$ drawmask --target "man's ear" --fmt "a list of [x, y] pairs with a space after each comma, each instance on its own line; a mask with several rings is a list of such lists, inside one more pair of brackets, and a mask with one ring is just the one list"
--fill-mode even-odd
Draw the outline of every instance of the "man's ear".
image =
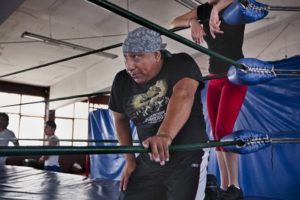
[[158, 62], [161, 60], [161, 56], [162, 56], [160, 51], [156, 51], [155, 53], [154, 51], [154, 55], [157, 63]]

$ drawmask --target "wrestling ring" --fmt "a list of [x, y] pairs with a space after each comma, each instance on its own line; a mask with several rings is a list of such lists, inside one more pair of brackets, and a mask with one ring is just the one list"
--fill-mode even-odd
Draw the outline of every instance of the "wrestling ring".
[[[4, 166], [0, 171], [0, 195], [1, 199], [70, 199], [74, 198], [81, 199], [118, 199], [118, 181], [105, 179], [92, 179], [78, 175], [74, 175], [52, 172], [25, 167], [11, 166]], [[261, 130], [259, 124], [251, 123], [251, 130], [245, 130], [242, 125], [231, 135], [219, 141], [210, 141], [207, 143], [179, 145], [174, 145], [170, 147], [170, 151], [190, 151], [198, 149], [207, 149], [222, 146], [229, 151], [238, 153], [244, 155], [250, 159], [243, 164], [248, 165], [244, 170], [251, 172], [252, 161], [256, 154], [261, 158], [260, 163], [264, 159], [270, 160], [271, 167], [262, 166], [265, 172], [272, 168], [270, 176], [279, 173], [274, 163], [282, 159], [282, 155], [289, 161], [291, 157], [297, 159], [297, 153], [300, 150], [299, 145], [300, 139], [299, 128], [299, 116], [296, 116], [294, 121], [289, 125], [287, 131], [262, 131], [252, 131], [255, 130]], [[237, 62], [199, 46], [188, 40], [147, 20], [125, 10], [109, 2], [100, 0], [91, 0], [89, 1], [107, 9], [135, 22], [159, 32], [164, 35], [209, 55], [217, 57], [232, 64], [233, 68], [227, 76], [234, 82], [238, 84], [243, 84], [256, 85], [262, 83], [272, 86], [273, 82], [269, 83], [272, 80], [287, 80], [294, 77], [293, 81], [295, 87], [299, 87], [299, 64], [294, 68], [280, 68], [284, 65], [280, 62], [269, 63], [257, 60], [242, 60]], [[75, 142], [87, 142], [90, 146], [76, 147], [65, 146], [55, 147], [33, 146], [7, 147], [0, 147], [0, 156], [21, 156], [44, 155], [79, 155], [84, 154], [100, 156], [110, 154], [137, 153], [146, 153], [150, 150], [145, 149], [136, 142], [133, 146], [119, 146], [117, 140], [111, 139], [96, 139], [94, 140], [71, 140]], [[292, 187], [293, 194], [298, 194], [294, 189], [300, 186], [300, 170], [299, 166], [293, 166], [287, 170], [291, 170], [296, 181], [293, 181], [293, 186], [286, 182], [287, 187]], [[66, 60], [73, 59], [101, 51], [121, 46], [121, 44], [117, 44], [112, 46], [91, 52], [68, 58]], [[103, 93], [92, 93], [63, 98], [48, 100], [47, 102], [55, 101], [86, 96], [96, 96]], [[245, 199], [253, 200], [266, 199], [278, 199], [275, 197], [264, 197], [248, 195]], [[31, 70], [48, 66], [56, 63], [65, 61], [66, 59], [56, 61], [28, 69]], [[290, 146], [296, 155], [292, 155], [281, 154]], [[265, 119], [261, 116], [254, 116], [245, 120]], [[244, 187], [249, 187], [253, 192], [254, 182], [251, 186], [248, 182]], [[0, 78], [18, 73], [25, 72], [22, 71], [1, 76]], [[241, 176], [245, 179], [249, 178], [252, 174]], [[205, 77], [206, 80], [221, 77]], [[264, 158], [262, 154], [266, 154], [267, 151], [268, 157]], [[267, 88], [256, 86], [259, 90]], [[244, 108], [244, 117], [248, 109]], [[290, 62], [297, 62], [294, 57]], [[25, 140], [40, 140], [38, 139], [22, 139]], [[252, 95], [246, 103], [251, 101]], [[2, 107], [15, 106], [13, 105], [7, 105]], [[38, 103], [38, 101], [25, 104]], [[272, 182], [272, 177], [267, 178]], [[261, 111], [255, 110], [258, 114]], [[256, 74], [255, 78], [251, 74]], [[295, 108], [299, 108], [298, 104]], [[259, 188], [257, 193], [260, 193]]]

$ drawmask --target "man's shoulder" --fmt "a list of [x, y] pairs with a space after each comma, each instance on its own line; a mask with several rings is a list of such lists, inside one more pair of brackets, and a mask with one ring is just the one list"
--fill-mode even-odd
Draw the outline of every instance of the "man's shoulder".
[[124, 76], [126, 74], [126, 70], [124, 69], [122, 70], [121, 70], [118, 72], [117, 72], [116, 76]]
[[115, 79], [120, 80], [126, 80], [130, 77], [129, 76], [125, 69], [120, 71], [115, 75]]
[[180, 65], [181, 67], [182, 63], [195, 63], [195, 59], [194, 61], [193, 57], [186, 53], [182, 52], [179, 53], [171, 54], [171, 57], [169, 58], [169, 62], [173, 63], [171, 64]]
[[178, 53], [172, 53], [170, 57], [168, 58], [171, 60], [178, 62], [182, 61], [182, 62], [190, 60], [194, 60], [193, 59], [189, 54], [182, 52]]
[[192, 58], [190, 55], [184, 52], [180, 52], [178, 53], [174, 53], [170, 54], [172, 55], [172, 58], [182, 59], [183, 58]]
[[60, 139], [55, 135], [53, 135], [49, 137], [49, 140], [54, 141], [58, 141]]
[[3, 137], [15, 137], [15, 136], [14, 132], [8, 129], [5, 129], [2, 134]]

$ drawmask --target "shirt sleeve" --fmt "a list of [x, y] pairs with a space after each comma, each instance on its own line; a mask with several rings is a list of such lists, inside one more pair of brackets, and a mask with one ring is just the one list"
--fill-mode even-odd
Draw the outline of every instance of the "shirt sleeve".
[[197, 14], [198, 18], [200, 21], [207, 20], [210, 18], [210, 14], [213, 7], [213, 6], [207, 3], [203, 4], [197, 7]]
[[109, 109], [111, 109], [113, 111], [121, 113], [124, 113], [124, 110], [122, 104], [122, 98], [123, 96], [121, 88], [122, 83], [122, 79], [121, 72], [119, 72], [115, 77], [112, 86], [111, 93], [109, 101]]
[[51, 147], [52, 145], [55, 146], [59, 146], [59, 140], [57, 136], [54, 135], [49, 137], [49, 143]]
[[199, 86], [201, 89], [205, 86], [204, 85], [202, 74], [197, 64], [191, 56], [185, 53], [180, 53], [182, 54], [178, 54], [178, 63], [182, 63], [178, 65], [174, 71], [174, 85], [180, 80], [186, 77], [193, 79], [199, 82]]

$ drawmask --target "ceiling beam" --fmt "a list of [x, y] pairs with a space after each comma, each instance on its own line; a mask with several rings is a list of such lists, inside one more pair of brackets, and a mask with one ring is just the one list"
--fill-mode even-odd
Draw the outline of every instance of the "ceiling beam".
[[0, 92], [14, 93], [19, 94], [29, 95], [36, 96], [44, 97], [45, 98], [49, 96], [49, 87], [45, 87], [29, 85], [25, 84], [16, 83], [3, 81], [0, 80]]

